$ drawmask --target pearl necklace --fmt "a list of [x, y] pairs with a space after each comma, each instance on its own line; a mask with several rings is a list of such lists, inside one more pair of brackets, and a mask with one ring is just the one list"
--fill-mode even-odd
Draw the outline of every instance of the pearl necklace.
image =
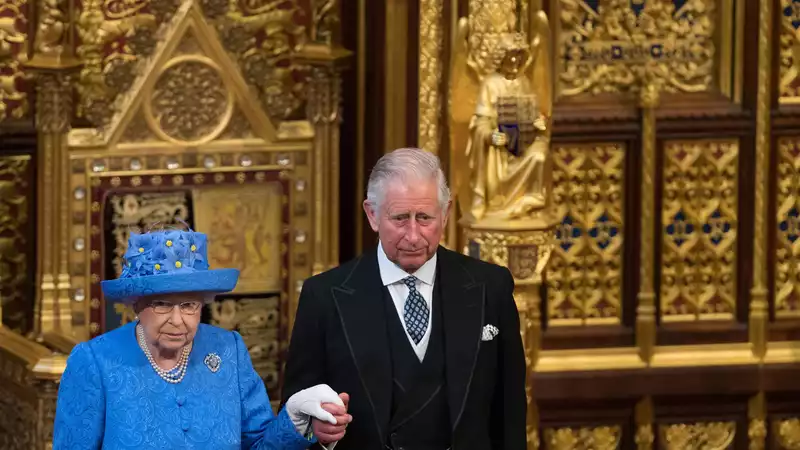
[[174, 384], [180, 383], [185, 376], [190, 352], [190, 345], [187, 345], [182, 351], [182, 353], [176, 366], [169, 370], [165, 370], [158, 366], [153, 357], [146, 343], [142, 326], [138, 323], [136, 327], [138, 345], [143, 351], [151, 366], [164, 381]]

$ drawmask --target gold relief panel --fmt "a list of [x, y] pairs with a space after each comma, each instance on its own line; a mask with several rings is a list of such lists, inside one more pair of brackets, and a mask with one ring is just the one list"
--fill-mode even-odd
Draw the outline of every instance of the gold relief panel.
[[619, 144], [555, 145], [552, 151], [553, 162], [553, 201], [561, 223], [556, 232], [556, 243], [547, 269], [548, 321], [553, 326], [568, 325], [619, 324], [621, 319], [622, 252], [624, 228], [623, 205], [625, 147]]
[[26, 287], [30, 281], [28, 275], [28, 256], [30, 219], [29, 214], [30, 210], [29, 198], [31, 191], [28, 186], [28, 180], [32, 178], [29, 166], [30, 156], [12, 156], [0, 158], [0, 303], [0, 320], [9, 328], [23, 333], [31, 330], [33, 324], [30, 321], [33, 309]]
[[261, 184], [200, 189], [193, 190], [193, 203], [195, 207], [195, 226], [197, 230], [209, 234], [209, 264], [213, 267], [239, 268], [240, 272], [239, 282], [234, 293], [259, 293], [280, 291], [283, 283], [281, 276], [284, 258], [281, 248], [283, 242], [282, 215], [282, 184], [273, 182]]
[[732, 448], [735, 436], [736, 426], [735, 422], [700, 422], [702, 423], [660, 425], [659, 430], [659, 449], [666, 450], [702, 449], [713, 450], [724, 450]]
[[777, 225], [775, 266], [775, 318], [800, 317], [800, 266], [800, 220], [800, 137], [781, 138], [778, 142], [777, 183], [776, 208], [777, 214], [776, 221]]
[[548, 428], [544, 430], [544, 446], [545, 450], [614, 450], [620, 447], [620, 443], [622, 432], [620, 426], [600, 426], [598, 427], [564, 428]]
[[734, 0], [677, 0], [655, 1], [603, 0], [558, 0], [553, 15], [561, 20], [555, 21], [557, 41], [557, 96], [573, 96], [581, 94], [628, 93], [639, 86], [645, 66], [654, 69], [662, 81], [665, 92], [691, 93], [713, 91], [733, 96], [734, 60], [738, 65], [740, 57], [733, 49], [734, 34], [739, 33], [740, 25], [734, 33]]
[[738, 140], [704, 140], [700, 141], [673, 141], [664, 143], [663, 193], [662, 200], [661, 315], [663, 321], [732, 320], [736, 310], [736, 242], [738, 227]]

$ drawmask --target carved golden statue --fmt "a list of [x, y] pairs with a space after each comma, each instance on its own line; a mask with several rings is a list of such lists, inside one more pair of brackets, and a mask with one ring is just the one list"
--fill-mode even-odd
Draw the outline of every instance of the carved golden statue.
[[546, 14], [541, 11], [531, 12], [529, 36], [514, 30], [516, 20], [505, 11], [493, 12], [495, 17], [488, 20], [500, 25], [490, 32], [471, 36], [471, 28], [485, 28], [485, 24], [473, 24], [478, 18], [462, 18], [459, 23], [458, 36], [452, 64], [451, 93], [451, 148], [453, 165], [451, 172], [464, 223], [486, 222], [497, 223], [502, 221], [530, 219], [549, 205], [549, 150], [552, 97], [549, 45], [550, 30]]

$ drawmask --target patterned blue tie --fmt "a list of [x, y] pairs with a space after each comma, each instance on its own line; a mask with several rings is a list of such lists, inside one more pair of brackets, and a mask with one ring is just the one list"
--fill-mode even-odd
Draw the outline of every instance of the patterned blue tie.
[[423, 297], [418, 291], [416, 285], [417, 277], [410, 276], [402, 280], [410, 290], [404, 306], [404, 317], [406, 328], [413, 341], [417, 344], [420, 342], [425, 334], [428, 324], [429, 312], [428, 307]]

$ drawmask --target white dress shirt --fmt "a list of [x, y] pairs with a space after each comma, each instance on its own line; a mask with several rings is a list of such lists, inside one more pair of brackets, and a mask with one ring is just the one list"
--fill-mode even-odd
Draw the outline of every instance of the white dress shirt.
[[[436, 254], [411, 275], [389, 260], [384, 251], [381, 243], [378, 244], [378, 261], [382, 283], [388, 289], [410, 344], [421, 362], [424, 358], [430, 339], [433, 313], [432, 306], [432, 300], [436, 268], [437, 255]], [[418, 344], [414, 343], [405, 325], [405, 321], [403, 312], [405, 303], [409, 293], [409, 289], [402, 280], [412, 275], [417, 278], [417, 289], [424, 299], [428, 307], [428, 324], [424, 335]]]

